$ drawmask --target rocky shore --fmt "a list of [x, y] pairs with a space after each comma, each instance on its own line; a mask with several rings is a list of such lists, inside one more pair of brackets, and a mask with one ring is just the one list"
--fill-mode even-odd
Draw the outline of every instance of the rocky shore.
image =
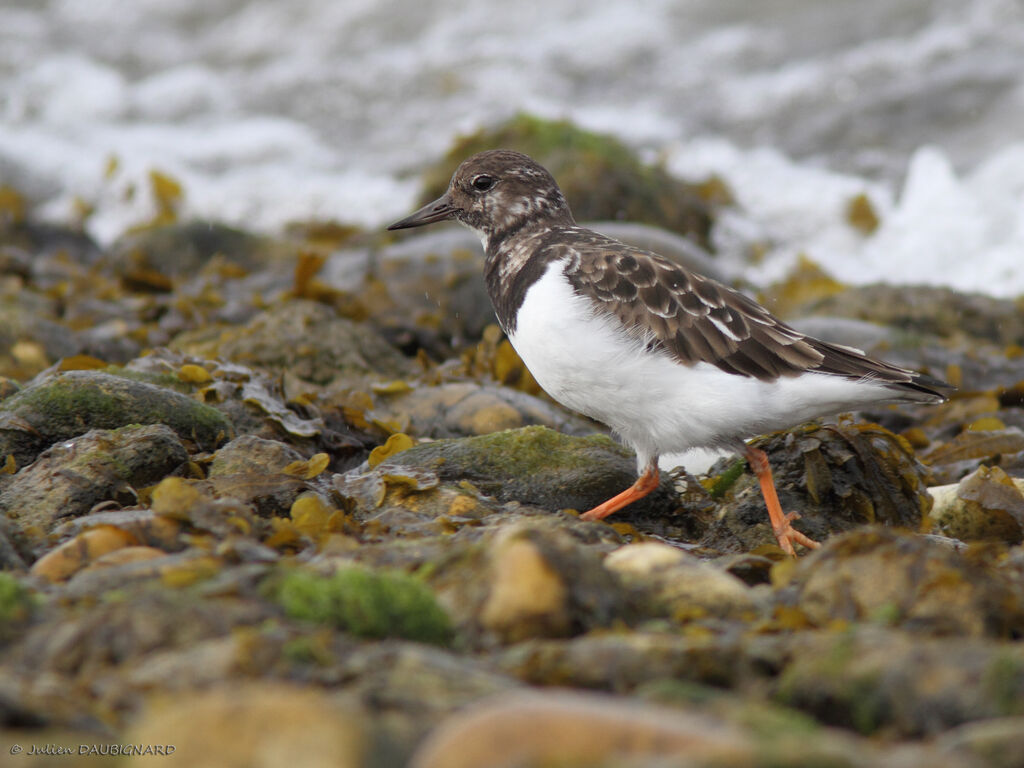
[[[546, 398], [493, 323], [475, 238], [457, 229], [396, 238], [325, 222], [304, 222], [277, 239], [176, 218], [172, 195], [161, 218], [102, 249], [80, 231], [40, 223], [15, 189], [0, 199], [0, 740], [42, 751], [25, 765], [64, 765], [45, 745], [100, 745], [79, 755], [83, 765], [151, 765], [156, 756], [109, 745], [171, 745], [178, 764], [449, 768], [493, 766], [1017, 766], [1024, 742], [1024, 303], [916, 286], [841, 286], [808, 262], [781, 285], [747, 286], [798, 327], [948, 379], [960, 390], [939, 407], [891, 406], [757, 438], [773, 463], [783, 508], [801, 512], [800, 528], [825, 546], [792, 562], [775, 546], [755, 478], [737, 457], [723, 457], [705, 474], [671, 473], [651, 497], [601, 523], [582, 522], [579, 513], [632, 483], [636, 462], [600, 427]], [[470, 137], [426, 176], [424, 196], [477, 146], [514, 146], [548, 163], [582, 217], [615, 220], [608, 228], [704, 271], [729, 277], [710, 250], [709, 230], [733, 196], [714, 178], [682, 184], [607, 138], [522, 116], [495, 133]], [[850, 226], [870, 238], [861, 200]]]

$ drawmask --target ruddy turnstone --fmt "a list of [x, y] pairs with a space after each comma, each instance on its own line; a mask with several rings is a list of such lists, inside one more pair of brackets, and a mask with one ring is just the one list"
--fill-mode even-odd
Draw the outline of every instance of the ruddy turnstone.
[[885, 402], [941, 403], [951, 386], [925, 375], [872, 359], [859, 350], [822, 341], [798, 332], [742, 293], [659, 256], [578, 226], [550, 172], [524, 154], [494, 149], [474, 155], [458, 166], [444, 195], [387, 228], [395, 230], [454, 219], [479, 233], [486, 256], [484, 279], [500, 325], [539, 384], [558, 402], [610, 426], [636, 453], [639, 478], [633, 486], [585, 513], [582, 519], [599, 520], [652, 492], [659, 483], [658, 456], [699, 447], [735, 450], [743, 454], [758, 477], [775, 536], [786, 553], [794, 554], [794, 542], [813, 548], [819, 545], [790, 525], [799, 515], [782, 513], [765, 452], [745, 444], [747, 438], [829, 414]]

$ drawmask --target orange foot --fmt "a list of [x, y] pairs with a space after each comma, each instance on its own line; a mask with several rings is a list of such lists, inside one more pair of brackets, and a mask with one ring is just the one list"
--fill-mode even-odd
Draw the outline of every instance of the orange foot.
[[746, 459], [757, 476], [768, 511], [772, 529], [781, 548], [789, 555], [795, 557], [794, 544], [800, 544], [811, 549], [819, 548], [820, 544], [793, 528], [790, 523], [801, 516], [796, 512], [783, 514], [774, 484], [770, 465], [764, 451], [747, 445]]
[[659, 468], [655, 464], [648, 467], [631, 487], [580, 516], [582, 520], [595, 521], [600, 520], [647, 495], [657, 488], [659, 484]]

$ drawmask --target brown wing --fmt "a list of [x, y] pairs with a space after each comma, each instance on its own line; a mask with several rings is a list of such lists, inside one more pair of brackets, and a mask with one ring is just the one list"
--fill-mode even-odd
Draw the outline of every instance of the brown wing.
[[566, 269], [566, 275], [575, 291], [594, 300], [600, 310], [616, 316], [626, 328], [644, 338], [653, 346], [663, 348], [682, 363], [708, 362], [725, 371], [770, 380], [816, 368], [825, 356], [808, 344], [803, 335], [772, 317], [765, 309], [739, 292], [689, 271], [660, 256], [616, 243], [610, 247], [575, 249]]
[[853, 378], [869, 378], [893, 385], [911, 399], [943, 399], [942, 382], [869, 358], [858, 351], [806, 336], [771, 315], [765, 308], [738, 291], [689, 271], [665, 258], [588, 232], [580, 232], [581, 241], [568, 249], [570, 255], [564, 272], [576, 292], [593, 300], [600, 311], [608, 312], [653, 347], [664, 349], [682, 363], [708, 362], [727, 372], [769, 380], [811, 371]]

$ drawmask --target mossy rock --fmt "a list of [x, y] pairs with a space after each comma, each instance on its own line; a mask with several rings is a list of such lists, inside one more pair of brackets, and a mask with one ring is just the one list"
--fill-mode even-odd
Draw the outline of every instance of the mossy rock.
[[661, 166], [642, 163], [633, 151], [614, 137], [584, 130], [567, 121], [551, 121], [520, 113], [502, 126], [482, 130], [458, 140], [442, 161], [425, 173], [423, 204], [443, 194], [456, 167], [469, 156], [488, 149], [507, 148], [528, 154], [548, 169], [558, 182], [577, 221], [624, 220], [650, 224], [687, 235], [707, 248], [712, 220], [709, 208], [692, 186], [675, 179]]
[[106, 258], [125, 280], [143, 279], [152, 273], [166, 277], [188, 277], [194, 275], [215, 257], [247, 270], [259, 269], [294, 257], [294, 247], [268, 238], [211, 222], [193, 221], [146, 228], [123, 235], [111, 247]]
[[36, 602], [31, 591], [12, 574], [0, 572], [0, 642], [4, 642], [14, 636], [27, 622], [35, 608]]
[[820, 721], [869, 734], [883, 732], [887, 738], [936, 736], [964, 723], [1008, 716], [1020, 716], [1024, 711], [1024, 646], [985, 638], [946, 637], [936, 638], [879, 626], [854, 624], [846, 631], [796, 633], [787, 643], [789, 652], [784, 668], [772, 684], [772, 695], [778, 702], [804, 710]]
[[396, 637], [441, 645], [450, 639], [452, 632], [450, 619], [436, 601], [432, 592], [424, 583], [403, 573], [357, 567], [346, 567], [329, 576], [322, 576], [307, 570], [297, 569], [288, 571], [269, 588], [275, 601], [293, 618], [332, 626], [360, 637], [377, 638]]
[[70, 439], [93, 429], [115, 429], [132, 424], [166, 424], [182, 438], [192, 441], [202, 450], [212, 450], [231, 435], [231, 425], [224, 414], [183, 394], [150, 384], [96, 371], [73, 371], [48, 377], [27, 387], [0, 403], [0, 456], [13, 455], [19, 467], [30, 463], [45, 449], [58, 441]]
[[[541, 426], [532, 426], [468, 438], [436, 441], [419, 445], [395, 455], [379, 466], [385, 471], [390, 467], [415, 467], [435, 472], [444, 481], [468, 480], [479, 490], [504, 502], [517, 501], [555, 511], [570, 508], [586, 511], [629, 487], [636, 479], [636, 460], [632, 453], [603, 435], [572, 437]], [[679, 507], [674, 494], [666, 482], [660, 488], [620, 513], [670, 514]]]

